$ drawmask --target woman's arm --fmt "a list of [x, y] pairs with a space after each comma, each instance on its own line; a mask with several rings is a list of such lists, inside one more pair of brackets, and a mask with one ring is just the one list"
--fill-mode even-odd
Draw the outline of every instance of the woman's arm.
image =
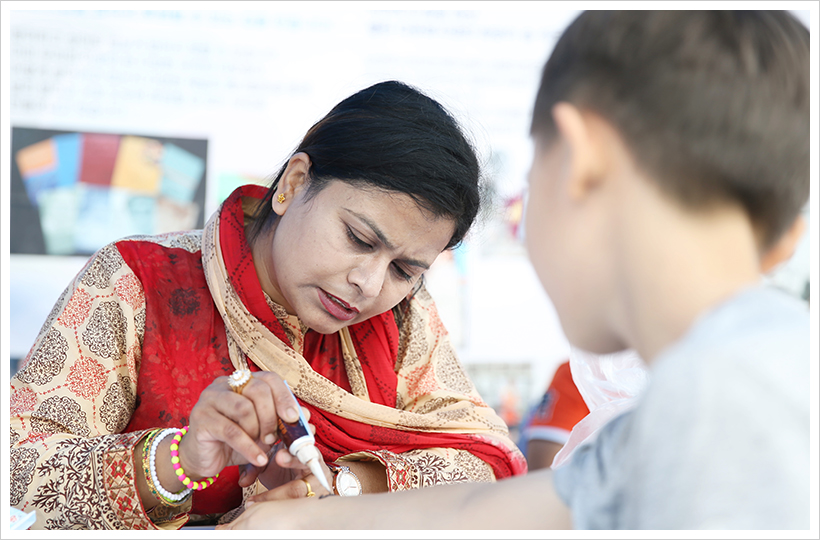
[[115, 246], [110, 244], [95, 255], [67, 288], [48, 317], [39, 336], [18, 372], [11, 381], [11, 504], [26, 511], [37, 510], [36, 528], [155, 528], [143, 507], [136, 485], [141, 473], [141, 459], [133, 459], [145, 432], [120, 433], [128, 423], [135, 406], [137, 368], [140, 358], [142, 331], [139, 321], [144, 311], [144, 297], [138, 280], [125, 264]]
[[[378, 463], [383, 473], [383, 491], [401, 491], [437, 485], [467, 482], [493, 482], [495, 478], [492, 467], [466, 450], [450, 448], [426, 448], [412, 450], [398, 454], [385, 450], [376, 450], [358, 453], [343, 457], [339, 462], [352, 468], [358, 463]], [[379, 492], [365, 489], [364, 493]]]

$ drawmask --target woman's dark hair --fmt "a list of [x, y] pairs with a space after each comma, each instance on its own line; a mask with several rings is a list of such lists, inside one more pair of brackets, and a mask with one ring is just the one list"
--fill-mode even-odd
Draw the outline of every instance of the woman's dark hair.
[[[439, 103], [412, 87], [398, 81], [388, 81], [373, 85], [343, 100], [309, 130], [293, 153], [305, 152], [311, 160], [307, 197], [315, 195], [331, 181], [338, 180], [357, 185], [407, 194], [423, 208], [437, 216], [455, 220], [455, 230], [446, 248], [451, 248], [460, 243], [476, 218], [480, 204], [480, 167], [473, 147], [465, 137], [454, 118]], [[278, 172], [257, 211], [248, 237], [251, 241], [274, 222], [277, 216], [272, 210], [271, 200], [287, 165], [287, 161]]]
[[531, 133], [548, 141], [556, 134], [551, 108], [561, 100], [601, 115], [619, 131], [636, 160], [666, 192], [689, 208], [702, 208], [726, 201], [741, 204], [759, 231], [765, 247], [772, 245], [791, 225], [809, 196], [810, 49], [808, 29], [787, 11], [646, 11], [586, 11], [563, 32], [544, 68], [534, 108]]

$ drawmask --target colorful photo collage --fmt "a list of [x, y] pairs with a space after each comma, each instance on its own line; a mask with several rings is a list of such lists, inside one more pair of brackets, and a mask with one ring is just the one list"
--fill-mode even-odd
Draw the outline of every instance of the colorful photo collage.
[[54, 255], [90, 255], [113, 240], [133, 235], [150, 235], [202, 227], [205, 193], [205, 179], [207, 156], [207, 140], [171, 138], [138, 135], [59, 131], [14, 127], [12, 133], [11, 252]]

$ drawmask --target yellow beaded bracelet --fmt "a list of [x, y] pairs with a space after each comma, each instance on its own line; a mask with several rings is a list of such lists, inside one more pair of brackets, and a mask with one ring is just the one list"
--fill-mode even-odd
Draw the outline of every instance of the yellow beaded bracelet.
[[213, 484], [218, 477], [219, 473], [211, 477], [198, 481], [192, 481], [185, 473], [180, 463], [179, 456], [179, 445], [183, 436], [187, 433], [188, 425], [179, 430], [173, 438], [170, 448], [171, 458], [171, 463], [178, 478], [186, 488], [198, 491], [206, 488]]

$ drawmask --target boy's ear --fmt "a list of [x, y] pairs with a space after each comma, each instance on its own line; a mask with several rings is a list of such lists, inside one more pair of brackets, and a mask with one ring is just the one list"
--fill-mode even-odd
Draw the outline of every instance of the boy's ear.
[[271, 203], [274, 212], [282, 216], [295, 198], [298, 193], [307, 186], [309, 179], [309, 174], [311, 163], [309, 156], [305, 152], [300, 152], [295, 154], [291, 157], [285, 170], [279, 182]]
[[761, 273], [765, 274], [770, 272], [782, 263], [790, 259], [794, 253], [806, 227], [805, 219], [800, 214], [792, 225], [771, 248], [764, 252], [761, 258]]
[[570, 164], [569, 193], [572, 198], [577, 199], [582, 198], [598, 186], [604, 177], [605, 163], [600, 141], [601, 129], [600, 120], [594, 115], [585, 113], [575, 106], [566, 102], [559, 102], [553, 107], [552, 111], [557, 130], [568, 146], [570, 157]]

